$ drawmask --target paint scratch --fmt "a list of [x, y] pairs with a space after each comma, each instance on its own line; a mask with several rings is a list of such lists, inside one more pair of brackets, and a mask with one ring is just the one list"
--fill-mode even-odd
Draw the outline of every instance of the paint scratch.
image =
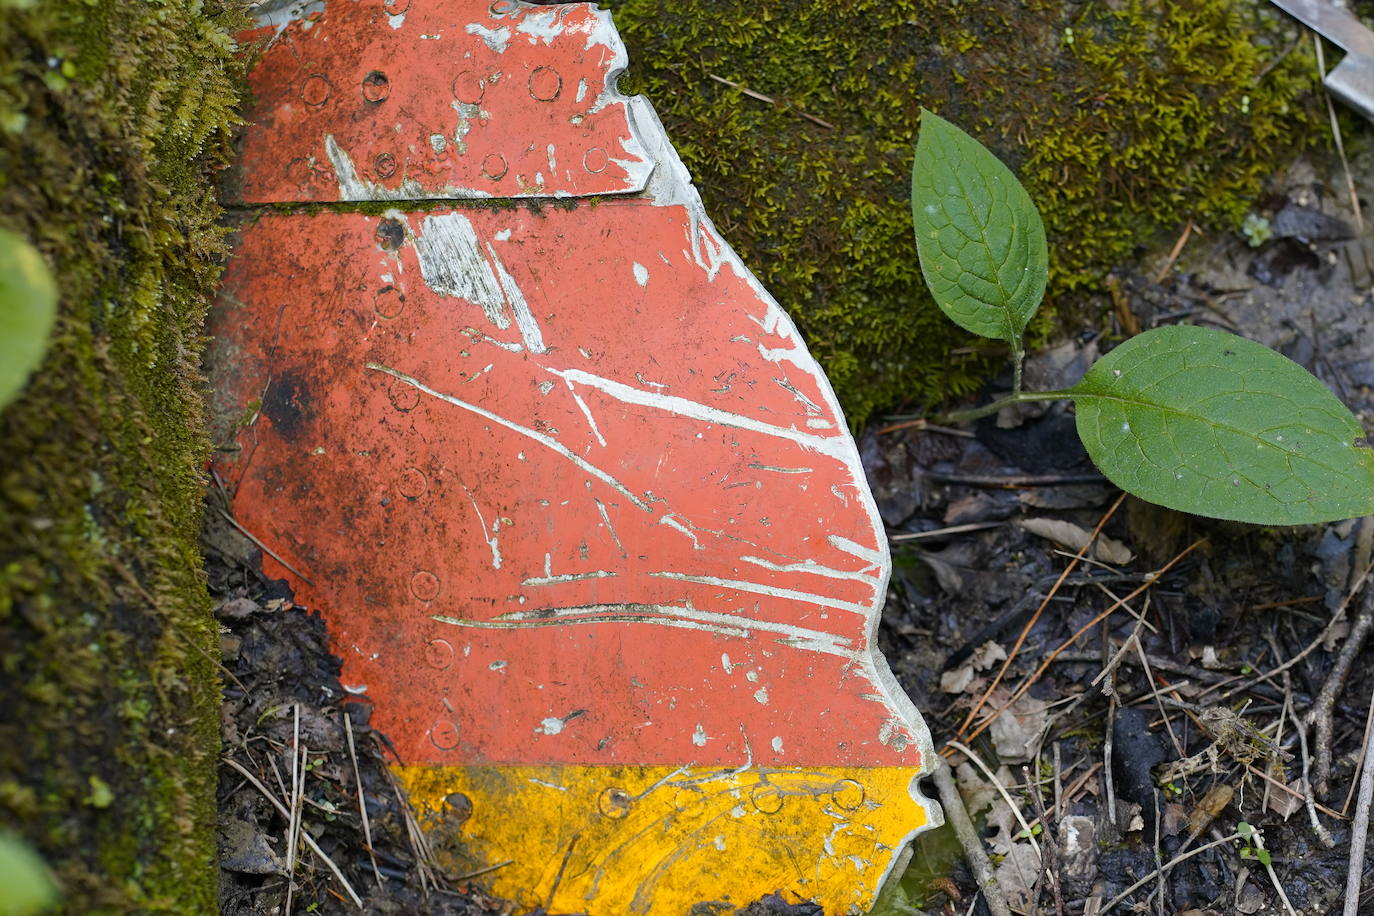
[[622, 495], [638, 508], [652, 514], [653, 510], [649, 504], [627, 488], [615, 477], [576, 454], [555, 439], [512, 421], [477, 405], [438, 391], [415, 378], [397, 370], [368, 360], [365, 364], [367, 369], [384, 373], [422, 392], [452, 405], [471, 412], [527, 437], [560, 455], [581, 470], [611, 487]]

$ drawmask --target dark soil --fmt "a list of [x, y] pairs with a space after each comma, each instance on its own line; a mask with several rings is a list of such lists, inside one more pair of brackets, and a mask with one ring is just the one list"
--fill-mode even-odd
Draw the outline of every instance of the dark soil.
[[[1301, 528], [1263, 528], [1191, 517], [1125, 498], [1088, 464], [1064, 405], [987, 419], [967, 430], [930, 429], [894, 420], [868, 431], [861, 450], [895, 549], [893, 586], [881, 635], [884, 651], [951, 763], [1015, 912], [1055, 913], [1062, 898], [1063, 913], [1099, 913], [1124, 890], [1185, 851], [1225, 840], [1142, 885], [1117, 910], [1165, 913], [1288, 913], [1316, 913], [1339, 911], [1346, 881], [1353, 800], [1374, 677], [1363, 651], [1344, 680], [1332, 675], [1354, 620], [1374, 609], [1359, 581], [1371, 562], [1372, 518]], [[1370, 289], [1370, 234], [1358, 232], [1339, 162], [1302, 160], [1277, 180], [1258, 210], [1272, 234], [1256, 248], [1237, 235], [1192, 236], [1173, 269], [1159, 272], [1173, 239], [1146, 262], [1118, 274], [1116, 302], [1102, 298], [1110, 322], [1033, 358], [1027, 387], [1066, 388], [1092, 361], [1136, 330], [1183, 321], [1230, 330], [1269, 344], [1317, 374], [1371, 429], [1374, 418], [1374, 301]], [[923, 836], [890, 912], [966, 912], [978, 892], [947, 828]], [[1081, 563], [1054, 589], [1075, 551], [1021, 527], [1030, 519], [1063, 521], [1090, 532], [1106, 518], [1103, 530], [1133, 555]], [[1006, 801], [990, 790], [991, 782], [951, 741], [964, 745], [996, 775], [1044, 851], [1044, 868]], [[1334, 697], [1327, 733], [1315, 723], [1323, 687]], [[1366, 152], [1351, 162], [1357, 183], [1374, 172]], [[1261, 840], [1231, 839], [1248, 823]], [[1128, 595], [1135, 595], [1099, 623], [1091, 622]], [[1320, 806], [1310, 815], [1302, 800], [1310, 793]], [[1023, 698], [1008, 706], [1014, 691], [1029, 683]], [[1005, 657], [1012, 659], [994, 690]]]
[[[220, 724], [224, 748], [218, 786], [220, 909], [225, 916], [277, 913], [441, 914], [445, 916], [481, 916], [509, 912], [509, 906], [484, 894], [479, 887], [442, 872], [430, 857], [387, 767], [387, 738], [368, 726], [371, 708], [365, 697], [351, 696], [338, 681], [342, 662], [330, 652], [323, 618], [313, 610], [295, 605], [285, 581], [264, 579], [256, 549], [229, 526], [214, 499], [207, 509], [206, 549], [209, 584], [220, 629], [224, 689]], [[362, 906], [355, 904], [343, 883], [302, 838], [295, 852], [295, 870], [288, 869], [293, 797], [301, 833], [308, 834], [342, 874]], [[293, 773], [301, 773], [298, 792], [291, 792]], [[359, 807], [360, 796], [367, 808], [366, 828]]]

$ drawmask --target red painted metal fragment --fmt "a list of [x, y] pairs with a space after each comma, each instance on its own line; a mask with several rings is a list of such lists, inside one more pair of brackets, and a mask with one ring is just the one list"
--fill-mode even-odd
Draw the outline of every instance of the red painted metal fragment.
[[[910, 787], [932, 752], [927, 731], [872, 643], [890, 569], [885, 538], [838, 404], [791, 322], [714, 229], [648, 102], [608, 90], [625, 55], [606, 14], [587, 6], [333, 0], [319, 19], [286, 25], [253, 77], [262, 90], [241, 163], [245, 201], [497, 196], [639, 193], [551, 207], [462, 203], [384, 212], [265, 212], [242, 224], [213, 321], [214, 406], [236, 517], [282, 559], [263, 562], [327, 617], [347, 683], [377, 703], [374, 722], [395, 743], [412, 800], [468, 871], [508, 861], [492, 879], [527, 906], [599, 913], [679, 913], [706, 899], [739, 905], [776, 890], [843, 912], [866, 907], [906, 839], [938, 816]], [[458, 62], [486, 74], [480, 115], [465, 115], [430, 74]], [[356, 164], [404, 136], [406, 174], [364, 176]], [[314, 114], [299, 104], [314, 77], [382, 98], [323, 100]], [[445, 111], [467, 120], [461, 142], [414, 146]], [[558, 166], [594, 148], [615, 151], [601, 171]], [[403, 94], [408, 118], [398, 131], [379, 113]], [[483, 180], [480, 163], [499, 148], [511, 169]], [[304, 184], [281, 178], [302, 160], [312, 169]]]
[[619, 194], [642, 190], [653, 166], [628, 119], [626, 99], [613, 90], [627, 57], [607, 14], [586, 3], [542, 6], [500, 1], [488, 4], [408, 0], [331, 2], [325, 15], [262, 27], [245, 38], [266, 46], [250, 78], [253, 98], [233, 195], [245, 202], [345, 201], [549, 197]]

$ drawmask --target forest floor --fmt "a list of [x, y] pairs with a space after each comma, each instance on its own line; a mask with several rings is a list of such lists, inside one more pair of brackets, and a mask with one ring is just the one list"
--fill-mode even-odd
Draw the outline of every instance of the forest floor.
[[[1086, 459], [1066, 404], [992, 416], [964, 430], [893, 419], [871, 429], [860, 446], [893, 546], [896, 569], [880, 636], [884, 651], [950, 764], [1014, 913], [1117, 913], [1325, 913], [1339, 910], [1347, 878], [1355, 788], [1374, 695], [1374, 669], [1361, 647], [1374, 614], [1374, 588], [1364, 587], [1374, 545], [1374, 518], [1299, 528], [1263, 528], [1191, 517], [1123, 497]], [[1031, 357], [1026, 387], [1068, 388], [1102, 352], [1139, 330], [1180, 321], [1219, 328], [1265, 342], [1315, 373], [1372, 429], [1374, 425], [1374, 300], [1370, 234], [1353, 211], [1340, 159], [1314, 154], [1276, 178], [1248, 238], [1188, 232], [1116, 277], [1105, 324]], [[922, 836], [890, 912], [986, 912], [949, 827]], [[1367, 150], [1349, 164], [1361, 188], [1374, 163]], [[1097, 549], [1075, 561], [1086, 534], [1101, 527]]]

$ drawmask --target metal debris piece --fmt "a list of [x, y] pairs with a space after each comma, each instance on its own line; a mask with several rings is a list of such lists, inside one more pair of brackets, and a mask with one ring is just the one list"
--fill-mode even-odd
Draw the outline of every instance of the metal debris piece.
[[1324, 77], [1325, 85], [1332, 93], [1368, 118], [1374, 121], [1374, 34], [1343, 4], [1329, 0], [1271, 0], [1279, 7], [1307, 26], [1347, 52], [1347, 56]]
[[[726, 912], [772, 893], [821, 903], [827, 913], [864, 912], [907, 841], [940, 815], [913, 787], [933, 751], [927, 731], [873, 644], [889, 571], [886, 541], [850, 435], [827, 382], [788, 318], [714, 229], [648, 101], [613, 91], [626, 56], [607, 14], [589, 5], [351, 0], [257, 34], [270, 45], [253, 77], [256, 100], [240, 166], [244, 201], [397, 200], [395, 210], [254, 212], [240, 227], [213, 322], [212, 375], [221, 472], [232, 492], [235, 520], [272, 549], [263, 564], [327, 617], [346, 685], [376, 702], [373, 724], [396, 745], [399, 775], [438, 855], [457, 873], [476, 873], [522, 907], [592, 914]], [[479, 113], [446, 96], [457, 70], [485, 89]], [[409, 198], [465, 198], [479, 192], [501, 198], [493, 204], [422, 204]], [[387, 176], [358, 169], [381, 156], [383, 137], [398, 167]], [[498, 153], [509, 168], [485, 178], [480, 163]], [[609, 150], [603, 170], [586, 169], [590, 149]], [[517, 198], [569, 196], [566, 204], [521, 205]]]

